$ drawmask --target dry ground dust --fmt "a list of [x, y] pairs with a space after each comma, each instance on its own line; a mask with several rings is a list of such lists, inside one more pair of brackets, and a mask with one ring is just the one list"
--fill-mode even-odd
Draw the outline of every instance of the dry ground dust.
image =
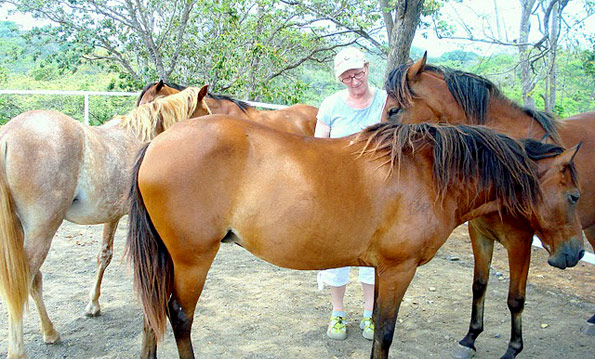
[[[371, 343], [361, 337], [358, 325], [362, 304], [361, 287], [355, 283], [348, 286], [346, 297], [349, 337], [341, 342], [328, 340], [325, 331], [330, 309], [328, 289], [317, 291], [315, 271], [295, 271], [278, 268], [255, 258], [240, 247], [226, 243], [222, 247], [209, 274], [203, 295], [199, 302], [193, 328], [193, 343], [198, 358], [296, 359], [339, 358], [369, 358]], [[95, 275], [95, 258], [101, 239], [102, 226], [80, 226], [66, 223], [60, 228], [43, 268], [45, 299], [50, 316], [62, 337], [62, 343], [54, 345], [44, 345], [39, 331], [37, 314], [32, 302], [24, 323], [25, 346], [30, 358], [135, 358], [139, 356], [141, 336], [141, 313], [131, 288], [131, 276], [127, 264], [121, 260], [126, 232], [126, 219], [117, 231], [114, 259], [105, 276], [101, 300], [103, 316], [89, 319], [83, 315], [89, 289]], [[419, 269], [404, 299], [391, 351], [390, 358], [448, 358], [467, 330], [471, 303], [472, 259], [470, 244], [464, 225], [457, 229], [432, 261]], [[534, 249], [525, 309], [523, 318], [525, 349], [518, 358], [595, 358], [595, 337], [580, 332], [586, 321], [595, 311], [595, 266], [582, 262], [577, 267], [563, 271], [547, 266], [545, 250]], [[498, 358], [506, 351], [509, 334], [509, 315], [506, 303], [508, 272], [504, 249], [497, 245], [486, 303], [485, 332], [478, 338], [476, 359]], [[0, 306], [0, 359], [7, 356], [7, 316], [5, 306]], [[159, 358], [176, 358], [177, 354], [172, 334], [169, 330], [158, 351]], [[452, 256], [457, 256], [459, 261], [451, 261]], [[353, 280], [357, 271], [352, 271]]]

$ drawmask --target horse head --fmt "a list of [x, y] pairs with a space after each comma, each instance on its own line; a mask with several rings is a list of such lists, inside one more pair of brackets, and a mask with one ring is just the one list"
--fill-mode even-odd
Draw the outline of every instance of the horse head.
[[438, 67], [427, 64], [427, 56], [425, 52], [423, 57], [415, 63], [401, 65], [390, 72], [385, 83], [385, 87], [388, 94], [386, 109], [390, 118], [405, 123], [434, 122], [442, 122], [454, 124], [484, 124], [490, 98], [499, 93], [496, 86], [488, 80], [473, 74], [461, 71]]
[[575, 156], [580, 148], [581, 143], [571, 148], [566, 150], [559, 146], [550, 144], [545, 144], [532, 140], [524, 140], [528, 155], [532, 158], [537, 160], [537, 169], [543, 195], [543, 199], [536, 204], [534, 214], [530, 220], [532, 226], [543, 245], [549, 254], [548, 263], [553, 266], [562, 269], [575, 266], [584, 254], [584, 247], [581, 227], [576, 208], [580, 195], [577, 173], [573, 161]]
[[141, 105], [149, 103], [155, 101], [155, 99], [165, 97], [170, 95], [175, 94], [185, 89], [186, 88], [180, 85], [166, 83], [162, 80], [159, 80], [159, 82], [154, 82], [149, 84], [144, 87], [136, 103], [137, 107]]

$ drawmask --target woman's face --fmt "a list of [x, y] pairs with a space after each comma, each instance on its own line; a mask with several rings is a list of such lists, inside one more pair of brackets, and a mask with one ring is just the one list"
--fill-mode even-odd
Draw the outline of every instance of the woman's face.
[[363, 68], [355, 69], [351, 69], [344, 72], [340, 77], [341, 82], [345, 85], [349, 93], [353, 95], [358, 95], [364, 93], [368, 90], [368, 76], [369, 72], [368, 68], [368, 64], [365, 64]]

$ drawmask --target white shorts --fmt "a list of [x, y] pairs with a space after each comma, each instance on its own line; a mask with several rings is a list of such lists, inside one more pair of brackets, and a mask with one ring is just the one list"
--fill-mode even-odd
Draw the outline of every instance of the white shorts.
[[[349, 277], [350, 271], [352, 267], [344, 267], [340, 268], [335, 268], [323, 270], [318, 273], [317, 278], [319, 290], [323, 288], [324, 284], [331, 286], [338, 287], [346, 285], [349, 281]], [[373, 267], [356, 267], [359, 268], [359, 281], [363, 283], [368, 284], [374, 285], [375, 279], [375, 273]]]

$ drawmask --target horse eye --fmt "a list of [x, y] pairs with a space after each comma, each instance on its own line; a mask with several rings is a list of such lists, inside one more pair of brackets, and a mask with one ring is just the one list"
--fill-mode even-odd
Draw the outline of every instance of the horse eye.
[[401, 108], [395, 107], [393, 107], [389, 109], [388, 112], [389, 117], [391, 117], [398, 114], [400, 112]]
[[568, 194], [568, 201], [572, 204], [576, 204], [578, 201], [580, 196], [578, 191], [576, 191], [576, 192]]

